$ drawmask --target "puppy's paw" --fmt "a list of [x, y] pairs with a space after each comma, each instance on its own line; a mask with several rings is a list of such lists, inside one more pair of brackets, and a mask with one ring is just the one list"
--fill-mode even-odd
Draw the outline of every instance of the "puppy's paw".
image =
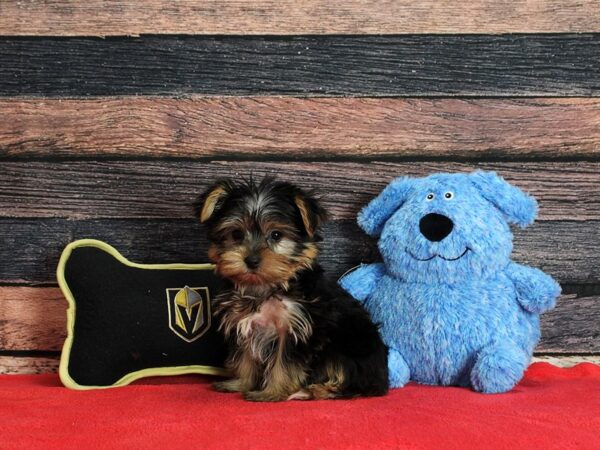
[[305, 389], [301, 389], [296, 392], [288, 396], [287, 400], [289, 401], [296, 400], [309, 400], [313, 399], [312, 393]]
[[277, 402], [287, 400], [289, 396], [285, 394], [278, 393], [274, 393], [264, 390], [262, 391], [249, 391], [244, 394], [244, 398], [248, 401], [259, 402]]
[[227, 392], [232, 393], [236, 392], [240, 392], [244, 391], [242, 383], [239, 379], [233, 379], [229, 380], [214, 382], [212, 385], [215, 390], [221, 392]]

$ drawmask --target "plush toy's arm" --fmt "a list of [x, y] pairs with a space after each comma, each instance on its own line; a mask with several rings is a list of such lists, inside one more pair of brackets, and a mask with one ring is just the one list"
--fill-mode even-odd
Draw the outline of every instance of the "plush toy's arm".
[[383, 263], [378, 263], [374, 264], [363, 264], [356, 269], [343, 276], [339, 281], [340, 286], [356, 299], [362, 302], [368, 298], [374, 290], [378, 281], [385, 273], [385, 267]]
[[514, 284], [517, 294], [518, 301], [524, 309], [533, 313], [542, 313], [553, 308], [561, 291], [560, 285], [550, 276], [538, 269], [521, 265], [516, 263], [510, 263], [506, 272], [508, 276]]

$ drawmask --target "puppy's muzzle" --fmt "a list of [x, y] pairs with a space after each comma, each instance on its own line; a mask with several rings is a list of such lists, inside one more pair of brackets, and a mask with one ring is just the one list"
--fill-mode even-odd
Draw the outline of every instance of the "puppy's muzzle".
[[430, 241], [435, 242], [441, 241], [451, 233], [454, 225], [451, 219], [443, 215], [435, 213], [430, 213], [421, 218], [419, 224], [419, 228], [424, 237]]

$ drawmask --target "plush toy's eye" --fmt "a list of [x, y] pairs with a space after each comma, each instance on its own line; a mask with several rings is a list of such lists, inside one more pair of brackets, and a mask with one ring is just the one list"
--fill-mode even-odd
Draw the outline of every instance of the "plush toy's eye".
[[275, 230], [270, 233], [270, 239], [276, 242], [280, 241], [283, 236], [281, 232], [276, 230]]
[[435, 196], [434, 195], [433, 193], [429, 193], [426, 197], [426, 200], [429, 201], [433, 200]]
[[454, 196], [454, 194], [450, 191], [449, 191], [444, 194], [445, 199], [448, 200], [452, 199]]

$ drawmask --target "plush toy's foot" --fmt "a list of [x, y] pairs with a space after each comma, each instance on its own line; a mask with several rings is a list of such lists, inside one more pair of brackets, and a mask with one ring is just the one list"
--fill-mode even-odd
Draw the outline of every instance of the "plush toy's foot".
[[474, 390], [485, 393], [499, 393], [511, 390], [519, 381], [522, 377], [525, 369], [529, 360], [528, 356], [519, 348], [516, 345], [500, 344], [487, 347], [478, 354], [477, 360], [471, 372], [471, 383]]
[[410, 370], [405, 360], [401, 354], [397, 351], [391, 348], [390, 347], [388, 358], [388, 364], [390, 387], [395, 388], [403, 387], [410, 379]]

